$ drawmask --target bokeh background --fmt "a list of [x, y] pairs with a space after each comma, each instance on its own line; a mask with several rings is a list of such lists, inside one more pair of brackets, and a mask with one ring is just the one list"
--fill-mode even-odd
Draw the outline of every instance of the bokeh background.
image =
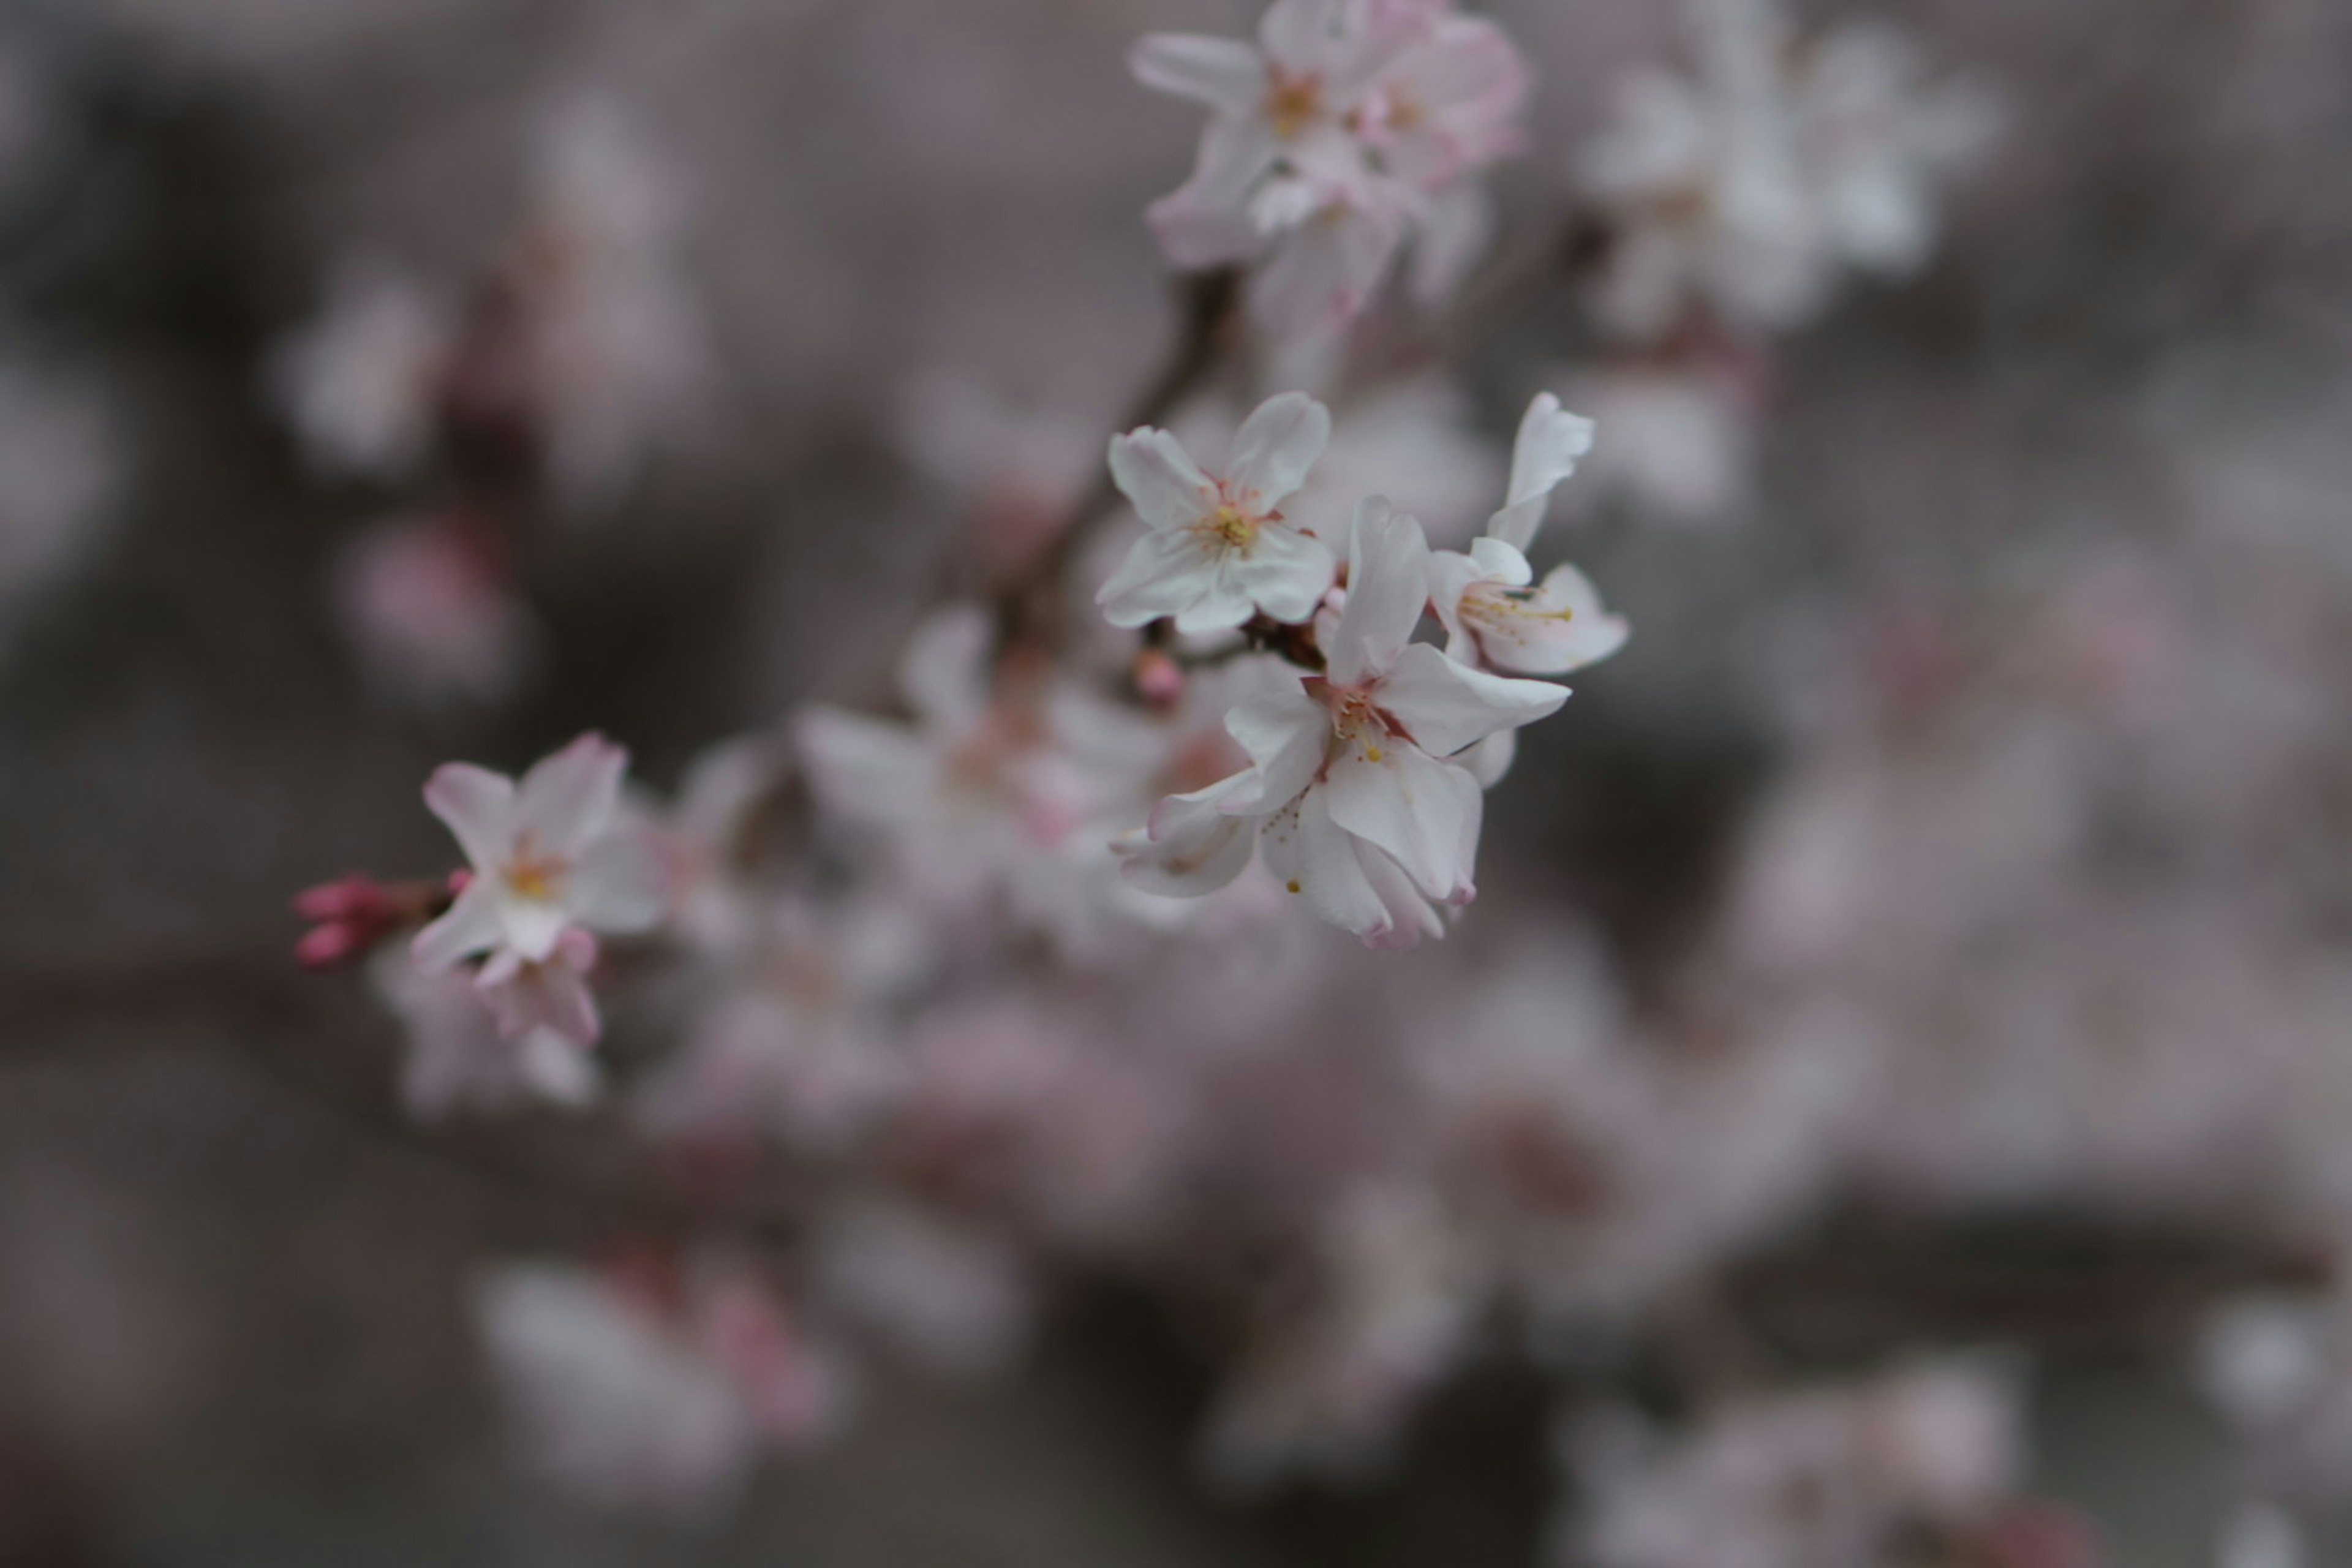
[[[594, 1246], [593, 1146], [555, 1118], [420, 1131], [397, 1110], [394, 1030], [351, 980], [294, 970], [289, 893], [355, 867], [429, 872], [447, 857], [416, 786], [451, 755], [517, 766], [592, 725], [626, 741], [658, 787], [702, 747], [810, 700], [867, 700], [930, 593], [961, 514], [907, 448], [908, 390], [944, 372], [1098, 438], [1174, 327], [1166, 279], [1139, 213], [1186, 170], [1196, 116], [1131, 84], [1121, 57], [1142, 30], [1237, 27], [1243, 8], [1202, 0], [21, 0], [0, 12], [0, 1559], [12, 1563], [1249, 1565], [1537, 1563], [1556, 1500], [1545, 1402], [1507, 1360], [1450, 1382], [1378, 1479], [1232, 1502], [1199, 1483], [1190, 1447], [1213, 1369], [1150, 1300], [1109, 1284], [1069, 1290], [1013, 1372], [977, 1382], [877, 1370], [857, 1420], [822, 1449], [770, 1466], [742, 1507], [693, 1529], [612, 1514], [545, 1488], [513, 1459], [467, 1306], [467, 1280], [499, 1256]], [[2243, 1461], [2195, 1386], [2194, 1321], [2239, 1286], [2316, 1281], [2352, 1128], [2352, 527], [2351, 8], [2332, 0], [1883, 0], [1874, 7], [2000, 94], [2008, 123], [1919, 279], [1861, 288], [1778, 353], [1751, 485], [1705, 526], [1596, 507], [1573, 547], [1638, 629], [1496, 795], [1474, 945], [1570, 908], [1643, 1005], [1701, 1009], [1728, 1035], [1842, 1031], [1882, 1065], [1856, 1189], [1936, 1198], [1932, 1225], [1843, 1201], [1804, 1212], [1745, 1258], [1761, 1316], [1828, 1366], [1909, 1342], [2026, 1343], [2036, 1357], [2032, 1486], [2094, 1520], [2117, 1565], [2207, 1563]], [[462, 279], [513, 219], [535, 125], [584, 92], [624, 105], [677, 182], [688, 276], [714, 353], [693, 411], [598, 521], [533, 560], [544, 665], [511, 702], [420, 710], [373, 684], [338, 628], [332, 563], [385, 498], [310, 468], [272, 404], [268, 366], [353, 253]], [[1533, 150], [1498, 183], [1510, 219], [1538, 224], [1622, 70], [1677, 48], [1671, 9], [1641, 0], [1497, 0], [1539, 73]], [[1473, 425], [1495, 439], [1573, 340], [1542, 304], [1463, 368]]]

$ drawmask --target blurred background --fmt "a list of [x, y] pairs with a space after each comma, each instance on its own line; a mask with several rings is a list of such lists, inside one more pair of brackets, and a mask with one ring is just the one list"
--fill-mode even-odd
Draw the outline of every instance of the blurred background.
[[[622, 1510], [551, 1484], [517, 1449], [471, 1304], [486, 1268], [613, 1249], [614, 1123], [543, 1112], [421, 1125], [401, 1110], [398, 1028], [353, 977], [296, 969], [291, 893], [355, 868], [433, 875], [451, 858], [416, 790], [449, 757], [517, 769], [591, 726], [625, 742], [658, 792], [723, 736], [771, 729], [799, 701], [882, 702], [898, 649], [972, 535], [1026, 493], [1072, 494], [1179, 318], [1141, 209], [1186, 174], [1200, 116], [1132, 83], [1124, 52], [1146, 30], [1246, 31], [1255, 8], [1186, 0], [14, 0], [0, 8], [0, 1560], [11, 1563], [1353, 1565], [1575, 1563], [1558, 1390], [1644, 1377], [1489, 1347], [1449, 1364], [1364, 1473], [1232, 1489], [1204, 1479], [1196, 1441], [1231, 1358], [1130, 1259], [1069, 1268], [991, 1376], [863, 1362], [854, 1417], [693, 1519]], [[1914, 278], [1861, 284], [1753, 365], [1738, 430], [1659, 435], [1649, 500], [1591, 473], [1564, 490], [1558, 535], [1636, 628], [1491, 800], [1484, 899], [1436, 962], [1465, 973], [1587, 973], [1712, 1096], [1703, 1115], [1596, 1108], [1612, 1136], [1649, 1129], [1661, 1184], [1736, 1145], [1697, 1205], [1706, 1294], [1643, 1293], [1631, 1339], [1696, 1312], [1733, 1314], [1782, 1381], [1861, 1376], [1910, 1354], [1958, 1349], [2025, 1368], [2019, 1482], [2062, 1552], [1853, 1560], [2267, 1567], [2351, 1560], [2352, 1403], [2334, 1412], [2334, 1252], [2352, 1214], [2352, 9], [2333, 0], [1873, 0], [1868, 11], [1998, 96], [2002, 134], [1954, 190], [1936, 258]], [[497, 313], [472, 287], [533, 208], [578, 186], [660, 268], [592, 349], [635, 390], [583, 409], [553, 468], [577, 504], [511, 566], [512, 604], [401, 639], [474, 588], [383, 541], [428, 498], [304, 440], [343, 411], [355, 447], [411, 442], [368, 387], [303, 377], [305, 333], [344, 319], [395, 362], [435, 308]], [[1537, 73], [1529, 151], [1497, 174], [1505, 234], [1542, 230], [1626, 70], [1688, 56], [1674, 9], [1637, 0], [1495, 0]], [[1475, 344], [1424, 417], [1474, 499], [1495, 493], [1517, 408], [1547, 384], [1613, 426], [1565, 283]], [[1307, 1103], [1359, 1068], [1327, 1050], [1287, 1068]], [[2213, 1338], [2247, 1304], [2296, 1320], [2242, 1325], [2250, 1374]], [[2246, 1522], [2249, 1498], [2298, 1519], [2303, 1552]], [[1641, 1563], [1780, 1564], [1696, 1550]], [[497, 428], [467, 462], [495, 489]]]

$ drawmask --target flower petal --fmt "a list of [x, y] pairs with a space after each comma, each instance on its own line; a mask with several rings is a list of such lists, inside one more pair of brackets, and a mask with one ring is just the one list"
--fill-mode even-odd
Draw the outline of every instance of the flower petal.
[[1108, 458], [1114, 480], [1147, 526], [1156, 530], [1184, 528], [1214, 511], [1217, 502], [1215, 485], [1190, 457], [1176, 437], [1165, 430], [1146, 426], [1113, 438]]
[[1227, 815], [1218, 810], [1218, 792], [1246, 782], [1249, 775], [1239, 774], [1192, 795], [1168, 797], [1154, 810], [1149, 828], [1144, 833], [1126, 835], [1113, 845], [1127, 880], [1144, 890], [1166, 897], [1200, 897], [1229, 886], [1249, 863], [1255, 838], [1255, 825], [1245, 818]]
[[1488, 664], [1498, 669], [1533, 675], [1564, 675], [1608, 658], [1622, 648], [1630, 635], [1626, 621], [1605, 611], [1596, 590], [1577, 568], [1563, 564], [1549, 574], [1539, 590], [1526, 603], [1523, 614], [1512, 604], [1502, 614], [1480, 616], [1475, 630], [1478, 646]]
[[1396, 220], [1340, 199], [1325, 205], [1287, 229], [1265, 265], [1254, 274], [1248, 289], [1254, 317], [1272, 333], [1286, 339], [1308, 338], [1339, 330], [1360, 314], [1378, 289], [1403, 238], [1402, 226]]
[[1391, 746], [1378, 763], [1352, 754], [1332, 764], [1325, 788], [1330, 818], [1341, 827], [1393, 856], [1421, 889], [1432, 898], [1452, 902], [1465, 901], [1475, 889], [1474, 861], [1483, 809], [1483, 791], [1467, 770], [1436, 760], [1412, 746]]
[[1515, 761], [1517, 748], [1517, 731], [1504, 730], [1495, 732], [1455, 756], [1452, 761], [1467, 770], [1484, 789], [1492, 789], [1507, 775]]
[[1328, 713], [1323, 706], [1295, 683], [1286, 690], [1262, 693], [1235, 705], [1225, 717], [1225, 730], [1252, 759], [1254, 787], [1223, 796], [1220, 808], [1232, 815], [1265, 814], [1289, 802], [1310, 783], [1322, 765], [1330, 731]]
[[1231, 565], [1232, 581], [1267, 616], [1285, 624], [1301, 624], [1312, 618], [1337, 575], [1337, 560], [1331, 549], [1322, 542], [1283, 523], [1263, 523], [1247, 551], [1234, 557]]
[[1326, 65], [1339, 37], [1336, 22], [1342, 0], [1276, 0], [1261, 18], [1259, 32], [1260, 45], [1267, 58], [1294, 73], [1310, 73]]
[[1233, 568], [1236, 558], [1231, 552], [1219, 552], [1210, 579], [1196, 599], [1175, 613], [1175, 628], [1183, 635], [1192, 636], [1238, 627], [1250, 618], [1255, 606], [1235, 580]]
[[1360, 844], [1357, 851], [1367, 879], [1386, 910], [1390, 923], [1388, 930], [1365, 934], [1366, 945], [1377, 951], [1399, 951], [1415, 947], [1424, 937], [1438, 939], [1444, 935], [1444, 924], [1433, 902], [1423, 895], [1396, 860], [1376, 848]]
[[1541, 524], [1551, 491], [1572, 474], [1594, 444], [1596, 427], [1591, 420], [1565, 411], [1555, 395], [1543, 392], [1533, 400], [1524, 416], [1516, 439], [1507, 506], [1490, 520], [1487, 533], [1524, 552]]
[[1226, 477], [1233, 500], [1253, 512], [1268, 511], [1300, 489], [1328, 442], [1332, 420], [1328, 407], [1303, 393], [1292, 392], [1271, 398], [1255, 409], [1235, 435], [1228, 457]]
[[[1140, 626], [1154, 619], [1174, 616], [1216, 591], [1218, 557], [1189, 529], [1150, 532], [1139, 539], [1097, 594], [1097, 602], [1110, 625], [1123, 628]], [[1230, 624], [1238, 625], [1248, 616], [1245, 609]]]
[[1330, 678], [1337, 685], [1353, 687], [1387, 671], [1404, 649], [1422, 616], [1429, 597], [1428, 547], [1420, 523], [1374, 496], [1360, 505], [1351, 539], [1349, 592], [1331, 646], [1326, 649]]
[[1395, 931], [1395, 921], [1363, 868], [1357, 840], [1332, 822], [1320, 789], [1309, 789], [1267, 820], [1261, 831], [1260, 846], [1266, 868], [1290, 891], [1302, 895], [1318, 918], [1369, 940], [1383, 937]]
[[496, 948], [504, 938], [505, 928], [499, 907], [502, 899], [491, 878], [478, 876], [457, 896], [447, 912], [418, 932], [412, 944], [412, 956], [417, 968], [428, 973], [445, 973], [467, 957]]
[[1379, 686], [1379, 707], [1402, 724], [1421, 749], [1436, 757], [1447, 757], [1492, 733], [1522, 726], [1556, 712], [1570, 695], [1568, 689], [1548, 681], [1508, 679], [1465, 666], [1425, 644], [1405, 648], [1391, 674]]
[[423, 791], [426, 806], [453, 832], [470, 863], [479, 870], [495, 867], [506, 858], [511, 843], [515, 786], [509, 778], [469, 763], [447, 763], [435, 770]]
[[1154, 89], [1201, 102], [1229, 116], [1250, 115], [1264, 105], [1270, 87], [1265, 60], [1257, 49], [1239, 40], [1195, 35], [1153, 34], [1139, 39], [1129, 53], [1129, 66], [1139, 81]]
[[618, 810], [622, 781], [629, 761], [627, 752], [591, 731], [533, 766], [517, 786], [512, 825], [516, 834], [531, 833], [543, 850], [569, 855], [602, 833]]

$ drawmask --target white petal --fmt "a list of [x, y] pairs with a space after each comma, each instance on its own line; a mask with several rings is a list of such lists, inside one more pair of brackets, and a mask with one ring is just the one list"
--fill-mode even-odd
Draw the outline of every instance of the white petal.
[[617, 811], [628, 752], [591, 731], [532, 767], [517, 787], [512, 822], [516, 834], [531, 833], [541, 848], [561, 854], [570, 854], [603, 832]]
[[1268, 870], [1288, 889], [1302, 896], [1319, 919], [1370, 940], [1393, 932], [1396, 921], [1365, 872], [1356, 839], [1332, 822], [1319, 789], [1310, 789], [1266, 821], [1260, 834], [1261, 851]]
[[1217, 791], [1245, 782], [1247, 775], [1236, 775], [1221, 784], [1190, 796], [1169, 797], [1155, 809], [1146, 833], [1128, 835], [1115, 844], [1126, 879], [1145, 890], [1166, 897], [1199, 897], [1229, 885], [1248, 864], [1255, 839], [1255, 825], [1245, 818], [1225, 815], [1217, 809]]
[[1356, 686], [1391, 668], [1408, 643], [1422, 616], [1429, 596], [1427, 543], [1419, 521], [1395, 510], [1381, 497], [1364, 500], [1356, 516], [1351, 542], [1348, 597], [1331, 646], [1326, 649], [1331, 680], [1341, 686]]
[[1623, 618], [1607, 613], [1591, 584], [1575, 567], [1563, 564], [1549, 574], [1523, 615], [1482, 616], [1475, 632], [1486, 662], [1499, 669], [1534, 675], [1565, 675], [1612, 657], [1628, 641], [1629, 628]]
[[1423, 938], [1443, 938], [1445, 927], [1433, 903], [1420, 892], [1403, 868], [1391, 858], [1378, 849], [1360, 844], [1359, 856], [1366, 879], [1381, 902], [1389, 919], [1389, 929], [1365, 934], [1366, 945], [1377, 951], [1400, 951], [1416, 946]]
[[1312, 71], [1324, 65], [1338, 37], [1334, 23], [1340, 0], [1276, 0], [1260, 20], [1259, 39], [1265, 55], [1293, 73]]
[[1234, 558], [1231, 552], [1221, 552], [1207, 583], [1192, 601], [1178, 610], [1173, 619], [1177, 630], [1186, 637], [1238, 627], [1250, 618], [1255, 609], [1250, 598], [1234, 579], [1232, 568]]
[[1502, 540], [1488, 535], [1474, 540], [1469, 553], [1485, 579], [1513, 586], [1522, 586], [1532, 581], [1532, 569], [1520, 549]]
[[1516, 439], [1507, 506], [1491, 520], [1487, 533], [1524, 552], [1539, 527], [1552, 490], [1572, 474], [1594, 444], [1596, 427], [1591, 420], [1565, 411], [1555, 395], [1546, 392], [1535, 397], [1524, 416]]
[[668, 899], [667, 866], [654, 833], [627, 826], [593, 842], [574, 863], [567, 890], [567, 905], [572, 920], [592, 931], [634, 933], [657, 925], [667, 912]]
[[996, 632], [988, 612], [974, 605], [958, 605], [944, 608], [928, 617], [914, 632], [902, 656], [898, 672], [900, 687], [917, 714], [933, 727], [955, 728], [974, 722], [988, 705], [988, 661]]
[[[1097, 593], [1096, 600], [1110, 625], [1123, 628], [1139, 627], [1152, 620], [1173, 616], [1215, 592], [1218, 562], [1215, 554], [1187, 529], [1146, 533], [1134, 546]], [[1232, 625], [1247, 618], [1245, 610]]]
[[501, 887], [497, 906], [504, 947], [522, 958], [534, 963], [542, 962], [557, 950], [571, 928], [569, 910], [562, 904], [545, 900], [519, 898]]
[[416, 967], [428, 973], [444, 973], [466, 958], [493, 949], [503, 938], [505, 930], [499, 909], [500, 897], [489, 878], [477, 876], [457, 898], [448, 911], [418, 932], [411, 947]]
[[1252, 759], [1255, 786], [1223, 797], [1222, 809], [1230, 814], [1264, 814], [1286, 804], [1306, 788], [1322, 766], [1330, 731], [1328, 714], [1324, 706], [1294, 683], [1288, 690], [1262, 693], [1236, 705], [1225, 717], [1225, 729]]
[[1460, 621], [1457, 611], [1462, 595], [1473, 584], [1485, 580], [1485, 573], [1472, 557], [1451, 550], [1432, 552], [1427, 568], [1431, 605], [1448, 635], [1447, 657], [1464, 660], [1475, 660], [1476, 654], [1475, 638]]
[[1515, 729], [1496, 731], [1455, 756], [1453, 761], [1468, 771], [1483, 789], [1492, 789], [1507, 774], [1516, 759], [1517, 742]]
[[1234, 437], [1225, 474], [1234, 500], [1257, 513], [1271, 510], [1303, 486], [1313, 466], [1328, 443], [1331, 416], [1327, 406], [1303, 393], [1293, 392], [1272, 397], [1255, 410]]
[[1268, 331], [1284, 339], [1297, 339], [1339, 331], [1360, 313], [1375, 293], [1403, 237], [1401, 223], [1342, 204], [1328, 206], [1286, 231], [1265, 264], [1252, 277], [1249, 292], [1252, 313]]
[[1247, 551], [1234, 556], [1230, 563], [1233, 581], [1264, 613], [1280, 623], [1299, 624], [1312, 618], [1337, 575], [1337, 560], [1329, 546], [1283, 523], [1263, 523]]
[[1570, 696], [1569, 689], [1546, 681], [1508, 679], [1467, 667], [1425, 644], [1407, 647], [1378, 690], [1377, 705], [1402, 723], [1420, 748], [1438, 758], [1450, 755], [1498, 731], [1517, 728], [1555, 713]]
[[424, 796], [427, 807], [449, 827], [469, 861], [477, 868], [492, 868], [505, 858], [511, 846], [514, 785], [508, 777], [468, 763], [447, 763], [436, 769], [425, 786]]
[[1483, 808], [1483, 791], [1466, 770], [1432, 758], [1414, 746], [1400, 745], [1385, 749], [1380, 763], [1351, 755], [1332, 765], [1325, 789], [1331, 818], [1339, 826], [1393, 856], [1429, 897], [1451, 902], [1465, 901], [1474, 889], [1474, 858]]
[[1154, 34], [1139, 39], [1129, 54], [1129, 66], [1139, 81], [1157, 90], [1195, 100], [1230, 115], [1249, 115], [1264, 104], [1269, 89], [1265, 64], [1258, 50], [1238, 40], [1192, 35]]
[[1186, 527], [1213, 513], [1217, 504], [1215, 486], [1170, 432], [1147, 426], [1112, 439], [1108, 458], [1115, 482], [1147, 525], [1156, 531]]

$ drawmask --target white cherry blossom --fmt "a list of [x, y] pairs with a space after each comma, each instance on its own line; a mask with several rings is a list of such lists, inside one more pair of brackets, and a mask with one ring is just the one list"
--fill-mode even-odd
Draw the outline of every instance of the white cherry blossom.
[[1555, 712], [1569, 694], [1555, 684], [1505, 679], [1465, 667], [1412, 637], [1427, 605], [1429, 551], [1419, 523], [1375, 497], [1360, 509], [1351, 545], [1350, 588], [1326, 647], [1328, 670], [1292, 689], [1241, 703], [1227, 719], [1228, 730], [1254, 761], [1251, 769], [1193, 794], [1163, 800], [1144, 832], [1121, 840], [1130, 876], [1148, 888], [1174, 896], [1192, 896], [1228, 883], [1248, 863], [1253, 828], [1271, 873], [1324, 919], [1379, 947], [1404, 946], [1444, 932], [1437, 907], [1467, 903], [1475, 895], [1473, 869], [1484, 805], [1479, 779], [1450, 758], [1490, 736]]
[[1507, 502], [1467, 552], [1440, 552], [1432, 557], [1432, 604], [1449, 634], [1448, 654], [1458, 660], [1520, 675], [1561, 675], [1607, 658], [1621, 648], [1628, 634], [1623, 621], [1607, 614], [1590, 581], [1572, 565], [1559, 564], [1537, 585], [1525, 552], [1540, 525], [1552, 491], [1570, 476], [1595, 439], [1592, 422], [1564, 410], [1549, 392], [1533, 400], [1518, 430]]
[[1894, 274], [1916, 268], [1934, 240], [1936, 187], [1974, 158], [1990, 139], [1996, 119], [1985, 97], [1967, 86], [1929, 81], [1907, 44], [1881, 28], [1847, 27], [1813, 40], [1799, 37], [1777, 0], [1692, 0], [1691, 14], [1699, 68], [1694, 78], [1651, 71], [1629, 80], [1615, 124], [1590, 147], [1581, 165], [1587, 189], [1614, 214], [1621, 229], [1598, 304], [1607, 324], [1631, 337], [1657, 337], [1674, 330], [1690, 305], [1704, 305], [1737, 327], [1772, 331], [1799, 326], [1820, 311], [1844, 268]]
[[1172, 434], [1149, 426], [1113, 439], [1108, 458], [1115, 481], [1150, 530], [1097, 593], [1097, 602], [1112, 625], [1129, 628], [1170, 616], [1185, 635], [1237, 627], [1257, 613], [1294, 625], [1312, 617], [1337, 571], [1330, 547], [1286, 521], [1277, 508], [1303, 485], [1330, 437], [1330, 416], [1324, 405], [1300, 393], [1270, 398], [1235, 433], [1223, 475], [1211, 475], [1195, 463]]
[[1415, 242], [1417, 282], [1424, 295], [1450, 284], [1475, 254], [1487, 228], [1484, 196], [1471, 177], [1477, 168], [1517, 149], [1528, 76], [1517, 49], [1493, 26], [1437, 3], [1364, 4], [1360, 0], [1277, 0], [1263, 16], [1257, 42], [1160, 34], [1139, 41], [1132, 67], [1145, 85], [1202, 103], [1213, 110], [1192, 179], [1151, 209], [1150, 220], [1171, 260], [1185, 268], [1264, 261], [1251, 283], [1252, 306], [1260, 321], [1279, 332], [1309, 336], [1344, 324], [1364, 307], [1408, 239]]
[[665, 868], [651, 836], [622, 816], [621, 790], [627, 752], [590, 732], [536, 765], [519, 783], [472, 764], [452, 763], [436, 770], [425, 789], [426, 804], [455, 834], [472, 865], [472, 875], [448, 911], [417, 935], [414, 949], [417, 963], [427, 971], [442, 971], [477, 954], [493, 954], [501, 978], [518, 975], [504, 961], [545, 964], [572, 929], [623, 934], [646, 930], [660, 921], [666, 907]]

